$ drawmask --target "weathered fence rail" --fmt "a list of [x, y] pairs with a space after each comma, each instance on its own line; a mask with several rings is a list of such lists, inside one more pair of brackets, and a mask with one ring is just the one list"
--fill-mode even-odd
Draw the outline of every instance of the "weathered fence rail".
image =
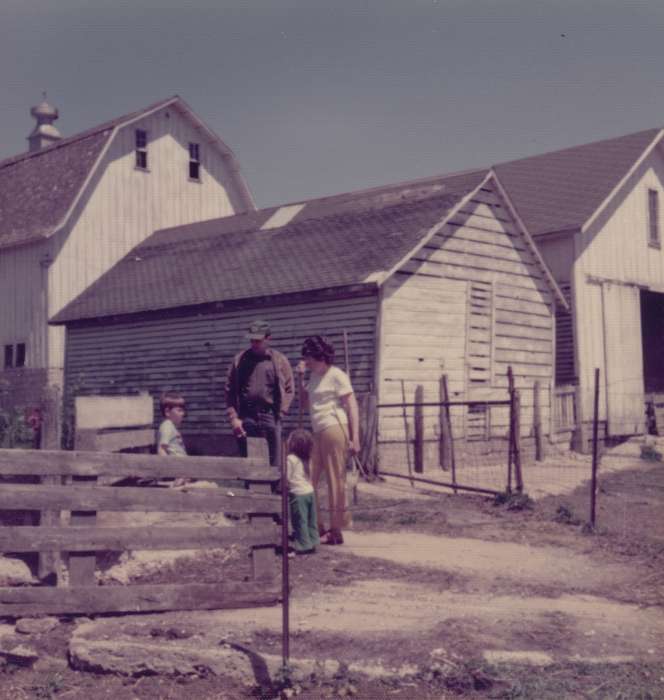
[[[75, 451], [0, 450], [0, 477], [42, 477], [42, 484], [3, 483], [0, 493], [0, 510], [35, 510], [59, 513], [66, 511], [91, 515], [87, 522], [65, 526], [59, 516], [56, 524], [0, 528], [0, 552], [67, 552], [70, 570], [70, 586], [0, 587], [0, 617], [45, 613], [54, 614], [230, 608], [274, 604], [281, 599], [275, 548], [281, 542], [282, 498], [269, 492], [280, 476], [263, 458], [193, 457], [188, 458]], [[241, 582], [106, 586], [97, 586], [90, 569], [98, 552], [132, 549], [184, 549], [224, 546], [231, 544], [252, 547], [252, 580]], [[177, 514], [168, 525], [105, 527], [95, 522], [96, 511], [156, 511], [168, 513], [221, 513], [232, 516], [234, 525], [177, 525]], [[174, 489], [158, 486], [114, 486], [120, 476], [153, 481], [166, 478], [204, 479], [238, 484], [231, 487]], [[62, 483], [78, 477], [98, 479], [90, 482]], [[82, 559], [89, 566], [79, 567]]]

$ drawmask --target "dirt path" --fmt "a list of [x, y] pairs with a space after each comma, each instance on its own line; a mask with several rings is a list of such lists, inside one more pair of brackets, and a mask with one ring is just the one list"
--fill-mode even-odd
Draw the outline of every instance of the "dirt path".
[[[293, 654], [326, 658], [375, 660], [391, 663], [415, 662], [434, 649], [466, 649], [495, 658], [501, 655], [553, 662], [572, 660], [612, 661], [618, 659], [653, 660], [664, 645], [664, 609], [609, 599], [600, 594], [610, 580], [614, 586], [628, 586], [636, 574], [628, 567], [601, 563], [584, 555], [574, 554], [562, 548], [430, 535], [412, 532], [348, 532], [344, 547], [325, 548], [316, 556], [318, 563], [338, 572], [339, 583], [311, 589], [300, 558], [292, 562], [293, 591], [290, 614]], [[282, 620], [280, 607], [243, 610], [142, 616], [141, 625], [191, 625], [205, 635], [243, 639], [264, 651], [275, 651], [279, 644]], [[96, 621], [97, 633], [116, 639], [127, 621], [110, 619]], [[363, 567], [370, 575], [343, 583], [345, 573]], [[390, 576], [390, 566], [398, 567], [399, 576]], [[315, 566], [314, 558], [307, 557], [306, 565]]]

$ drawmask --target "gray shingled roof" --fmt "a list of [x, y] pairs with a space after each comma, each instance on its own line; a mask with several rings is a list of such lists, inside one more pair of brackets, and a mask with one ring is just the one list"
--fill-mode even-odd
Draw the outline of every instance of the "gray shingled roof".
[[51, 235], [61, 223], [72, 205], [111, 135], [114, 127], [141, 114], [158, 108], [178, 98], [170, 97], [141, 110], [127, 114], [57, 142], [39, 151], [29, 152], [0, 161], [0, 248], [20, 244]]
[[487, 171], [476, 171], [308, 201], [290, 222], [278, 228], [260, 229], [280, 208], [273, 208], [164, 230], [153, 234], [52, 319], [55, 323], [195, 305], [362, 284], [371, 274], [388, 270], [410, 252], [422, 239], [430, 228], [444, 218], [457, 203], [481, 183]]
[[660, 129], [655, 128], [627, 135], [504, 163], [494, 166], [494, 170], [529, 232], [534, 236], [571, 229], [579, 229], [602, 204], [659, 133]]

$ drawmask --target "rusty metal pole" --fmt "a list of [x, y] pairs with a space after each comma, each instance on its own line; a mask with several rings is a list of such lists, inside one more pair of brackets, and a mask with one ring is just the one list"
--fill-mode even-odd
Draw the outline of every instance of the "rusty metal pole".
[[599, 408], [599, 368], [595, 368], [594, 382], [595, 380], [594, 393], [593, 433], [592, 471], [591, 488], [590, 523], [594, 530], [596, 521], [596, 504], [597, 482], [598, 460], [598, 428], [599, 420], [598, 416]]
[[510, 404], [509, 425], [508, 469], [507, 480], [507, 493], [510, 494], [512, 490], [512, 471], [514, 451], [515, 408], [514, 381], [512, 367], [508, 366], [507, 372], [508, 382], [508, 388]]
[[282, 526], [281, 530], [282, 568], [282, 661], [284, 669], [288, 667], [289, 659], [289, 570], [288, 547], [288, 492], [286, 452], [285, 445], [283, 445], [281, 458], [281, 484]]

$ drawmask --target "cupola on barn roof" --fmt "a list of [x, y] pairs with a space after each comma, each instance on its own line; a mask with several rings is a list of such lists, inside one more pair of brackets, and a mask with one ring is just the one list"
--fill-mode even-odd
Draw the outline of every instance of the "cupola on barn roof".
[[29, 152], [37, 151], [63, 138], [53, 123], [59, 116], [58, 110], [46, 101], [46, 93], [43, 93], [43, 97], [42, 102], [31, 108], [30, 114], [36, 119], [37, 123], [33, 130], [27, 138], [29, 142]]

